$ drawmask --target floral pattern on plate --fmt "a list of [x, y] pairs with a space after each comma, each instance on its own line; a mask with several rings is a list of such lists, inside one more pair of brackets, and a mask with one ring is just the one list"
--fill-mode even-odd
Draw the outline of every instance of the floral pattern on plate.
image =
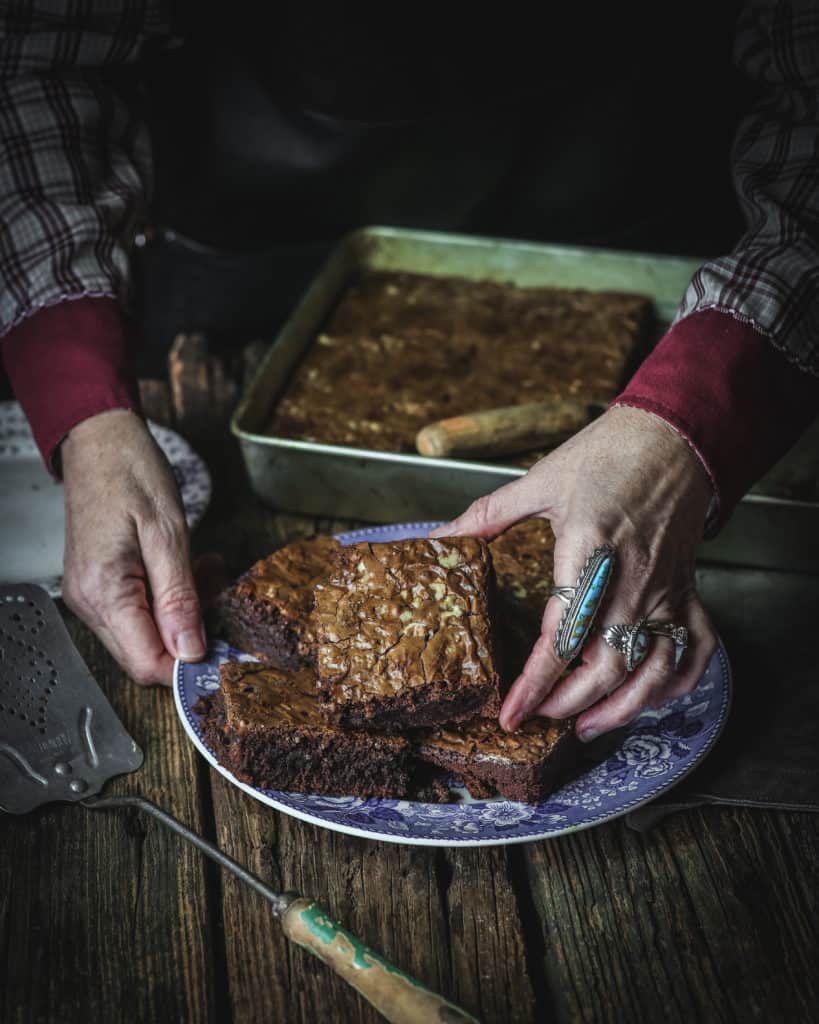
[[[520, 804], [503, 799], [474, 800], [457, 788], [458, 803], [432, 804], [410, 801], [331, 797], [264, 790], [238, 781], [218, 761], [202, 735], [193, 704], [218, 688], [219, 664], [226, 659], [254, 660], [219, 640], [214, 642], [205, 662], [194, 664], [177, 663], [174, 675], [174, 697], [184, 727], [207, 760], [235, 784], [268, 805], [308, 821], [338, 831], [386, 841], [438, 846], [490, 845], [542, 839], [585, 828], [616, 818], [660, 795], [682, 779], [708, 754], [724, 726], [730, 705], [731, 673], [725, 650], [719, 646], [695, 690], [657, 710], [646, 710], [622, 732], [618, 744], [595, 764], [588, 766], [539, 805]], [[425, 535], [436, 523], [415, 523], [367, 528], [338, 535], [342, 543], [391, 540]]]

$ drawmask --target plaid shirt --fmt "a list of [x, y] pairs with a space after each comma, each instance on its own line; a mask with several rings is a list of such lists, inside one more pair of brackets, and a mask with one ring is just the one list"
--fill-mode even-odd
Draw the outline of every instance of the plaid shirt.
[[135, 224], [150, 196], [151, 156], [147, 127], [120, 97], [114, 83], [116, 71], [137, 60], [145, 42], [153, 36], [171, 42], [168, 4], [131, 0], [72, 3], [59, 0], [0, 0], [0, 337], [37, 310], [70, 299], [92, 296], [127, 297], [129, 270], [128, 246]]
[[677, 319], [705, 310], [718, 309], [754, 326], [795, 365], [819, 376], [819, 4], [814, 0], [748, 3], [740, 19], [735, 43], [735, 62], [745, 75], [761, 86], [762, 98], [740, 124], [734, 141], [732, 157], [734, 185], [748, 228], [731, 254], [706, 263], [695, 275], [684, 296]]
[[[42, 0], [0, 1], [3, 23], [0, 56], [0, 336], [39, 309], [81, 296], [109, 296], [125, 301], [128, 281], [128, 246], [132, 228], [150, 196], [151, 167], [148, 131], [114, 88], [114, 71], [136, 60], [147, 40], [173, 45], [170, 5], [153, 0], [89, 0], [81, 4]], [[738, 27], [735, 56], [740, 69], [763, 88], [763, 98], [737, 129], [733, 163], [736, 188], [749, 228], [732, 253], [702, 266], [683, 298], [677, 320], [705, 310], [719, 310], [750, 324], [799, 367], [819, 376], [819, 8], [814, 0], [772, 0], [747, 4]]]

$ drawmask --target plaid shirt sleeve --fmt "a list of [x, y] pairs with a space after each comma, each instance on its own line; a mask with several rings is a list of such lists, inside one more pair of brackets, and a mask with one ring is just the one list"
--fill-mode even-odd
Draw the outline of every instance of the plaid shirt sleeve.
[[747, 4], [738, 23], [734, 57], [739, 69], [757, 86], [760, 99], [739, 125], [733, 148], [733, 172], [736, 191], [748, 228], [731, 254], [704, 264], [690, 282], [676, 320], [707, 310], [720, 310], [748, 324], [770, 341], [793, 364], [819, 377], [819, 4], [814, 0], [760, 0]]
[[170, 26], [162, 4], [145, 0], [124, 0], [116, 5], [99, 0], [79, 4], [58, 0], [0, 3], [0, 337], [35, 312], [66, 300], [92, 296], [126, 299], [128, 275], [126, 240], [150, 188], [150, 150], [147, 129], [122, 98], [113, 81], [124, 65], [134, 62], [147, 38], [167, 35]]

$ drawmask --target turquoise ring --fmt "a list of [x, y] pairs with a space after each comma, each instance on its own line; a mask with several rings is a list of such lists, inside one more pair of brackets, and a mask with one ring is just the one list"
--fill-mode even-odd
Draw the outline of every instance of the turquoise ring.
[[603, 545], [594, 550], [587, 560], [574, 587], [554, 586], [550, 595], [561, 599], [566, 606], [557, 629], [554, 640], [555, 653], [561, 661], [568, 662], [578, 655], [590, 632], [611, 577], [615, 560], [615, 549], [609, 545]]

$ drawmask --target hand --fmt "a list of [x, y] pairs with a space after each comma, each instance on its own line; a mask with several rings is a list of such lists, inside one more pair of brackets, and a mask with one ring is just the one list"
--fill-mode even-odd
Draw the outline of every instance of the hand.
[[132, 412], [114, 410], [89, 418], [71, 430], [61, 447], [65, 494], [66, 528], [63, 594], [67, 605], [97, 634], [111, 653], [139, 684], [171, 683], [174, 657], [195, 661], [205, 656], [206, 644], [199, 602], [191, 568], [187, 528], [176, 482], [165, 458], [151, 436], [144, 422]]
[[[554, 653], [553, 640], [565, 605], [555, 598], [547, 602], [541, 633], [521, 674], [509, 691], [500, 714], [501, 726], [511, 731], [532, 714], [561, 719], [578, 714], [576, 734], [586, 741], [632, 720], [646, 705], [656, 707], [695, 688], [716, 646], [716, 636], [695, 591], [694, 560], [713, 490], [704, 469], [683, 438], [660, 418], [636, 409], [617, 406], [532, 467], [525, 476], [474, 502], [458, 519], [434, 532], [436, 536], [467, 535], [491, 539], [518, 521], [537, 515], [550, 520], [555, 536], [554, 581], [560, 585], [573, 586], [590, 552], [607, 542], [617, 551], [614, 571], [596, 621], [598, 630], [585, 642], [582, 664], [562, 679], [566, 666]], [[667, 620], [688, 628], [689, 643], [678, 672], [674, 671], [674, 644], [668, 639], [655, 637], [643, 663], [627, 675], [623, 656], [605, 643], [598, 632], [603, 625], [635, 623], [642, 618]]]

